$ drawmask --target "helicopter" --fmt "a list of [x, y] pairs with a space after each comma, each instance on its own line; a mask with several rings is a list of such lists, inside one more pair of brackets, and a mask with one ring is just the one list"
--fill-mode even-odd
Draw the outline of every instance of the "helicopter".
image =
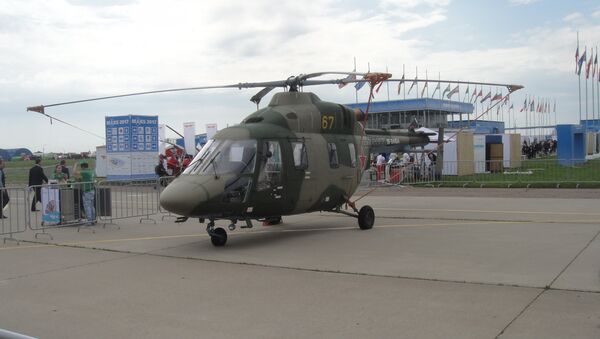
[[[128, 96], [187, 90], [200, 90], [218, 88], [264, 88], [250, 99], [258, 105], [262, 98], [274, 88], [284, 88], [283, 92], [275, 93], [267, 106], [250, 114], [238, 124], [218, 131], [195, 156], [185, 171], [171, 182], [160, 194], [160, 204], [163, 208], [180, 216], [175, 222], [184, 222], [193, 217], [204, 223], [212, 244], [218, 247], [225, 245], [228, 237], [226, 229], [214, 225], [217, 220], [229, 220], [228, 231], [234, 231], [240, 221], [240, 228], [253, 228], [253, 219], [269, 225], [281, 224], [283, 216], [323, 211], [341, 214], [357, 219], [359, 228], [363, 230], [371, 229], [376, 221], [372, 206], [364, 205], [359, 209], [351, 198], [356, 191], [363, 175], [370, 165], [370, 153], [395, 152], [430, 143], [428, 134], [409, 130], [366, 129], [369, 105], [365, 112], [339, 104], [321, 100], [315, 93], [301, 91], [307, 86], [364, 82], [370, 86], [369, 104], [373, 96], [373, 90], [384, 82], [393, 80], [390, 73], [320, 72], [289, 77], [285, 80], [217, 86], [196, 87], [133, 93], [28, 108], [28, 110], [45, 114], [46, 107]], [[342, 79], [319, 80], [314, 78], [330, 74], [347, 76]], [[521, 87], [517, 85], [505, 85], [511, 92]]]

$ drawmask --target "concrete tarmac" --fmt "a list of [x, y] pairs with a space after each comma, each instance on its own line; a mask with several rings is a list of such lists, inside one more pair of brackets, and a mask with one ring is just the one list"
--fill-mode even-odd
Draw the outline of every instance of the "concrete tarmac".
[[35, 237], [31, 230], [14, 236], [22, 242], [9, 241], [0, 246], [0, 328], [40, 338], [241, 338], [498, 338], [600, 338], [600, 213], [597, 199], [574, 193], [565, 198], [519, 195], [516, 189], [513, 196], [491, 192], [480, 196], [464, 196], [461, 190], [443, 192], [407, 189], [396, 192], [375, 192], [360, 200], [359, 205], [368, 204], [376, 208], [376, 225], [372, 230], [360, 231], [355, 219], [325, 212], [285, 217], [283, 225], [264, 227], [256, 223], [254, 229], [230, 231], [227, 246], [213, 248], [202, 224], [192, 220], [176, 225], [173, 218], [155, 216], [157, 223], [139, 223], [138, 219], [125, 219], [104, 227], [100, 224], [87, 229], [67, 228], [49, 230], [53, 237]]

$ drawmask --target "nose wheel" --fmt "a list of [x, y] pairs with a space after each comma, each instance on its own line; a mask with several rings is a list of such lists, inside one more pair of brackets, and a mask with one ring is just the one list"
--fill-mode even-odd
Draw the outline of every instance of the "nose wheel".
[[219, 247], [223, 246], [226, 244], [227, 240], [227, 234], [225, 230], [225, 229], [219, 227], [219, 228], [214, 229], [210, 234], [211, 242], [214, 246]]
[[358, 221], [360, 229], [364, 230], [371, 229], [373, 226], [375, 219], [375, 215], [373, 210], [370, 206], [366, 205], [359, 210], [358, 217]]
[[212, 244], [216, 247], [220, 247], [225, 245], [227, 241], [227, 234], [225, 230], [226, 229], [220, 228], [222, 227], [215, 228], [214, 220], [211, 220], [208, 224], [206, 229], [208, 234], [209, 234], [211, 241]]

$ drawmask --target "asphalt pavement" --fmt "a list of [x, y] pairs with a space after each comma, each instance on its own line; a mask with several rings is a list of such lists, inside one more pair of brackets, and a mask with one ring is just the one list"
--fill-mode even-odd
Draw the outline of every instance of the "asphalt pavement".
[[32, 230], [12, 235], [21, 241], [6, 241], [0, 248], [0, 328], [40, 338], [283, 338], [600, 338], [600, 222], [596, 190], [578, 194], [533, 194], [531, 190], [485, 191], [476, 189], [478, 195], [466, 194], [462, 190], [406, 189], [373, 192], [358, 202], [375, 207], [376, 227], [362, 232], [353, 218], [326, 212], [286, 217], [282, 226], [262, 226], [230, 232], [226, 247], [213, 248], [202, 224], [192, 220], [176, 225], [172, 217], [153, 216], [155, 223], [132, 218], [117, 220], [114, 225], [52, 229], [37, 238]]

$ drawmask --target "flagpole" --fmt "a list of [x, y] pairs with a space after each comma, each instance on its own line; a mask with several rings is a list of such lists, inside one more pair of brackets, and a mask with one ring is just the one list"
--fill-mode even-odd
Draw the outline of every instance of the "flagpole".
[[[585, 131], [587, 134], [588, 121], [589, 117], [588, 119], [588, 76], [586, 76], [585, 85], [585, 112], [586, 116]], [[584, 53], [586, 54], [586, 58], [587, 58], [587, 53], [586, 53], [587, 49], [587, 45], [584, 49]], [[587, 63], [587, 60], [584, 61]]]
[[[358, 90], [355, 86], [355, 98], [357, 104], [358, 102]], [[354, 57], [354, 69], [356, 72], [356, 57]]]
[[[386, 81], [387, 93], [388, 103], [390, 100], [390, 95], [389, 86], [389, 82]], [[390, 73], [388, 71], [388, 67], [386, 64], [386, 73]]]
[[[416, 84], [416, 97], [418, 100], [419, 86], [418, 81]], [[416, 74], [415, 79], [418, 79], [418, 66], [414, 66], [416, 67]]]
[[[579, 60], [577, 60], [577, 66], [575, 67], [579, 67], [578, 72], [578, 84], [579, 104], [579, 120], [578, 124], [581, 124], [582, 115], [581, 98], [581, 68], [579, 65]], [[579, 35], [577, 31], [577, 51], [579, 48]]]
[[[404, 85], [403, 94], [404, 100], [406, 100], [406, 85]], [[403, 64], [403, 77], [405, 74], [405, 64]]]
[[525, 136], [527, 136], [528, 132], [527, 128], [528, 126], [528, 119], [529, 111], [531, 104], [531, 100], [529, 94], [527, 95], [528, 101], [525, 110], [525, 130], [523, 131]]
[[[596, 119], [600, 119], [600, 66], [597, 65], [596, 70], [597, 79], [598, 83], [596, 84], [597, 94], [597, 102], [598, 108], [597, 106], [598, 118]], [[596, 46], [596, 59], [598, 56], [598, 46]]]

